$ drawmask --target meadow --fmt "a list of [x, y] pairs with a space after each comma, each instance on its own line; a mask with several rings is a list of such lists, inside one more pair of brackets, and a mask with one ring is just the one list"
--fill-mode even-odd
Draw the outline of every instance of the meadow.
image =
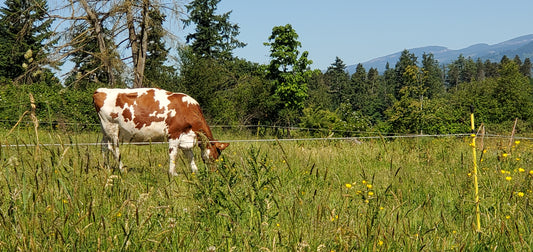
[[[70, 133], [20, 128], [10, 133], [1, 130], [0, 167], [0, 251], [80, 250], [85, 251], [115, 250], [224, 251], [468, 251], [476, 250], [507, 251], [531, 251], [533, 247], [533, 191], [533, 141], [529, 138], [510, 139], [501, 137], [477, 139], [477, 148], [481, 230], [476, 230], [476, 204], [474, 192], [471, 137], [420, 137], [391, 139], [383, 138], [352, 140], [276, 141], [251, 141], [270, 137], [241, 132], [226, 132], [216, 129], [215, 136], [222, 140], [249, 139], [245, 142], [233, 142], [213, 165], [207, 166], [197, 159], [200, 171], [193, 175], [182, 160], [178, 165], [179, 177], [168, 176], [168, 152], [166, 144], [121, 146], [123, 160], [128, 169], [125, 174], [113, 169], [106, 169], [100, 146], [83, 144], [100, 142], [100, 132]], [[39, 144], [53, 143], [57, 144], [35, 146], [38, 137]]]

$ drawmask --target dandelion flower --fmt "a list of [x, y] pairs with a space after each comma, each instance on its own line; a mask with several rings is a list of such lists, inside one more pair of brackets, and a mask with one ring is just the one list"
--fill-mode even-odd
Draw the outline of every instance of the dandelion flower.
[[507, 153], [503, 153], [502, 156], [503, 157], [505, 158], [509, 155]]
[[384, 242], [381, 240], [379, 240], [378, 243], [379, 246], [382, 246]]
[[122, 215], [119, 211], [116, 215], [116, 217], [121, 217]]
[[510, 219], [512, 217], [508, 215], [505, 216], [506, 219]]
[[353, 185], [348, 183], [344, 185], [347, 187], [345, 188], [351, 188], [352, 186]]
[[531, 175], [533, 175], [533, 170], [530, 170], [529, 173]]
[[520, 142], [521, 141], [517, 140], [514, 142], [516, 145], [520, 144]]
[[364, 180], [363, 179], [362, 184], [366, 184], [367, 182], [368, 181]]
[[525, 169], [521, 168], [518, 168], [518, 171], [522, 173], [523, 172], [525, 172]]
[[512, 179], [512, 177], [511, 176], [507, 176], [505, 179], [508, 181], [511, 181]]
[[499, 171], [503, 174], [507, 173], [506, 172], [506, 171], [502, 169]]
[[373, 186], [370, 184], [368, 184], [366, 185], [368, 189], [372, 189]]
[[369, 191], [368, 194], [369, 196], [373, 196], [375, 194], [371, 191]]
[[524, 193], [523, 192], [519, 192], [516, 194], [520, 197], [524, 197]]

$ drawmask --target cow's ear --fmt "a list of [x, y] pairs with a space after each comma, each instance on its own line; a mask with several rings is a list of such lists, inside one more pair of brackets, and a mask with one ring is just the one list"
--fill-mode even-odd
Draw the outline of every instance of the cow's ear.
[[222, 143], [216, 142], [215, 145], [216, 148], [220, 150], [224, 150], [225, 148], [229, 146], [229, 143]]

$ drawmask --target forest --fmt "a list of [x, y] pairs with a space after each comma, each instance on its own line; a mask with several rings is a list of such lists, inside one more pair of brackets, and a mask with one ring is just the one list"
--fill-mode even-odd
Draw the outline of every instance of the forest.
[[[7, 130], [28, 120], [22, 117], [31, 107], [29, 94], [34, 95], [37, 117], [43, 127], [66, 130], [90, 128], [98, 128], [98, 120], [92, 104], [92, 94], [97, 87], [156, 87], [175, 92], [187, 93], [199, 101], [210, 124], [236, 126], [261, 125], [304, 128], [317, 135], [353, 136], [366, 132], [396, 133], [449, 134], [470, 132], [470, 109], [474, 107], [477, 120], [494, 133], [508, 132], [517, 119], [517, 132], [529, 132], [533, 131], [533, 82], [531, 76], [532, 63], [530, 59], [512, 55], [504, 56], [499, 62], [483, 61], [460, 55], [452, 64], [442, 65], [429, 52], [420, 59], [405, 49], [397, 62], [389, 62], [384, 72], [358, 65], [354, 74], [349, 74], [341, 57], [337, 56], [327, 69], [310, 69], [312, 61], [307, 51], [301, 51], [303, 41], [299, 41], [297, 31], [289, 24], [272, 27], [272, 34], [265, 34], [265, 44], [270, 54], [270, 63], [263, 65], [233, 56], [233, 50], [247, 45], [238, 40], [239, 26], [230, 21], [231, 12], [217, 13], [217, 4], [222, 0], [194, 0], [177, 9], [175, 1], [103, 1], [81, 0], [56, 1], [53, 10], [47, 0], [6, 0], [0, 12], [0, 126]], [[194, 31], [186, 35], [186, 43], [178, 46], [168, 42], [168, 38], [177, 36], [163, 24], [176, 21], [186, 27], [192, 27]], [[71, 68], [65, 73], [60, 74], [60, 69]]]

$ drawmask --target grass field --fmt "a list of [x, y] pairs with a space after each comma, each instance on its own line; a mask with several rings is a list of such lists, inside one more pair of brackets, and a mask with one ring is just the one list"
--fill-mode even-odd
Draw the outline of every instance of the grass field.
[[[121, 150], [128, 173], [105, 169], [100, 146], [79, 144], [99, 141], [99, 132], [76, 134], [39, 131], [39, 143], [60, 143], [60, 145], [34, 147], [37, 137], [32, 129], [17, 129], [11, 134], [0, 132], [2, 144], [19, 145], [0, 148], [0, 250], [9, 251], [79, 250], [84, 251], [108, 250], [233, 251], [410, 251], [418, 250], [437, 251], [491, 250], [500, 251], [531, 251], [533, 247], [533, 141], [526, 139], [512, 142], [509, 148], [509, 139], [491, 138], [477, 141], [481, 232], [476, 232], [476, 224], [471, 137], [371, 139], [360, 142], [348, 141], [233, 142], [211, 168], [198, 161], [200, 172], [192, 175], [183, 162], [178, 165], [179, 177], [168, 177], [168, 151], [166, 145], [123, 146]], [[218, 139], [255, 139], [248, 134], [216, 132]]]

